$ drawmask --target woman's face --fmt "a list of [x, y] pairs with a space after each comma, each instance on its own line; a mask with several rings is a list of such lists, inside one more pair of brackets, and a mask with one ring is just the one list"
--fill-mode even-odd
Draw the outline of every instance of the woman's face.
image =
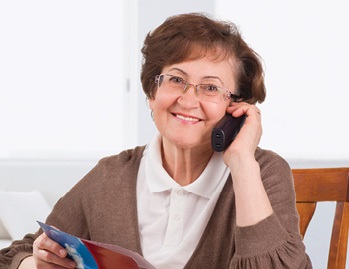
[[[150, 107], [153, 111], [154, 121], [165, 143], [170, 143], [177, 147], [184, 149], [198, 147], [206, 147], [210, 146], [212, 128], [216, 125], [219, 120], [223, 117], [230, 102], [230, 99], [225, 99], [223, 95], [215, 102], [200, 99], [195, 93], [194, 87], [191, 84], [185, 93], [174, 89], [169, 85], [163, 82], [156, 92], [155, 98], [150, 100]], [[208, 55], [203, 58], [183, 62], [164, 67], [162, 73], [178, 77], [194, 85], [201, 84], [206, 84], [215, 85], [236, 94], [234, 73], [232, 60], [214, 61]]]

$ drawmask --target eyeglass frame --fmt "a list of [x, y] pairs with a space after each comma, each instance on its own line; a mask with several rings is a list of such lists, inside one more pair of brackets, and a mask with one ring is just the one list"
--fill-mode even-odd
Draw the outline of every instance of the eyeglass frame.
[[198, 96], [198, 86], [203, 85], [211, 85], [215, 87], [219, 90], [221, 91], [225, 91], [228, 94], [225, 98], [223, 95], [223, 98], [233, 99], [233, 102], [238, 102], [238, 99], [241, 99], [241, 96], [233, 94], [233, 93], [221, 87], [214, 84], [192, 84], [178, 76], [174, 75], [166, 74], [160, 74], [155, 76], [155, 83], [159, 86], [157, 87], [161, 87], [160, 78], [165, 76], [176, 77], [182, 79], [182, 84], [185, 85], [183, 92], [184, 94], [190, 87], [188, 86], [193, 86], [195, 91], [194, 91], [197, 96]]

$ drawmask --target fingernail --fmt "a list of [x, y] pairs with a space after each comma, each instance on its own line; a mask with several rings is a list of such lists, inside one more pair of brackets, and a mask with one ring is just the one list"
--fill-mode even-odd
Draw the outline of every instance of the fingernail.
[[61, 256], [65, 257], [66, 255], [66, 250], [64, 249], [60, 249], [59, 252]]

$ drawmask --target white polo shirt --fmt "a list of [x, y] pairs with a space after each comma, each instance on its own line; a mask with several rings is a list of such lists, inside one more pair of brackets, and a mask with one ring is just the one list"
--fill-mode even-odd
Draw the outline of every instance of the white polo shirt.
[[230, 171], [223, 161], [222, 153], [214, 153], [206, 168], [200, 176], [194, 182], [189, 185], [182, 187], [170, 177], [162, 166], [161, 151], [161, 139], [160, 135], [156, 135], [145, 149], [141, 162], [138, 175], [137, 190], [138, 223], [139, 227], [141, 244], [144, 257], [158, 269], [174, 269], [183, 268], [193, 253], [202, 235], [207, 224]]

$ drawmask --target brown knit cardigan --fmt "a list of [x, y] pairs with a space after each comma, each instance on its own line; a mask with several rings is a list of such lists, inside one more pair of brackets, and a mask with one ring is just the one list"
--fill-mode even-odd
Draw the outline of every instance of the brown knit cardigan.
[[[306, 253], [298, 227], [298, 216], [295, 205], [295, 196], [291, 170], [286, 162], [278, 155], [270, 151], [257, 149], [255, 156], [260, 166], [261, 177], [274, 211], [272, 215], [255, 225], [246, 227], [237, 227], [235, 223], [235, 204], [232, 180], [229, 176], [203, 235], [185, 268], [203, 268], [216, 269], [232, 268], [255, 269], [282, 268], [299, 269], [312, 268], [311, 263]], [[104, 158], [81, 180], [64, 196], [57, 203], [48, 217], [46, 222], [64, 231], [82, 238], [118, 245], [128, 249], [142, 253], [137, 222], [136, 184], [138, 170], [144, 147], [136, 147], [135, 149], [124, 151], [117, 155]], [[29, 234], [19, 241], [13, 242], [11, 246], [0, 251], [0, 268], [17, 268], [23, 258], [32, 254], [32, 243], [41, 231], [34, 234]]]

